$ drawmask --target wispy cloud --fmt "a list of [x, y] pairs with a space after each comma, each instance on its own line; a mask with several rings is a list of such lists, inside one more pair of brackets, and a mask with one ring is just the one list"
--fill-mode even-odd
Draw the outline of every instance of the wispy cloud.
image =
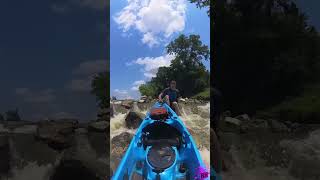
[[106, 60], [95, 60], [93, 61], [89, 61], [83, 62], [76, 67], [73, 71], [72, 73], [76, 75], [92, 75], [101, 72], [107, 71], [109, 69], [108, 64]]
[[144, 75], [145, 77], [150, 78], [155, 77], [159, 67], [166, 67], [170, 66], [171, 62], [174, 58], [176, 56], [167, 54], [168, 55], [165, 55], [157, 57], [150, 57], [138, 58], [137, 60], [127, 63], [127, 65], [132, 65], [134, 64], [143, 66], [143, 68], [141, 71]]
[[53, 101], [57, 98], [56, 97], [54, 94], [54, 90], [52, 89], [46, 89], [38, 91], [33, 91], [28, 88], [16, 88], [15, 91], [15, 93], [21, 97], [25, 102], [34, 103], [48, 103]]
[[139, 81], [135, 81], [132, 85], [134, 86], [131, 88], [131, 90], [136, 91], [138, 91], [140, 86], [140, 85], [145, 84], [145, 81], [143, 80], [137, 80]]
[[73, 91], [78, 92], [89, 92], [91, 89], [91, 83], [94, 75], [101, 72], [108, 71], [109, 69], [108, 64], [106, 60], [96, 60], [92, 61], [88, 61], [80, 63], [77, 67], [73, 69], [72, 73], [73, 75], [73, 79], [72, 79], [66, 84], [66, 88]]
[[55, 3], [51, 5], [51, 10], [56, 13], [60, 14], [65, 13], [75, 8], [90, 8], [99, 11], [105, 10], [108, 4], [108, 1], [106, 0], [66, 0], [66, 1], [59, 3]]
[[142, 33], [142, 37], [141, 41], [151, 47], [158, 45], [175, 33], [183, 31], [185, 27], [186, 15], [186, 0], [128, 0], [128, 5], [125, 7], [118, 13], [114, 17], [115, 21], [125, 33], [131, 29], [135, 29]]
[[118, 99], [133, 99], [132, 97], [127, 90], [114, 89], [112, 93], [112, 96], [114, 96]]

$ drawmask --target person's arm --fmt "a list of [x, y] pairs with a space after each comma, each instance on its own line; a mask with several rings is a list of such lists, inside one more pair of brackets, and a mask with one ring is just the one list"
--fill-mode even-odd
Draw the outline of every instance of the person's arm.
[[162, 102], [163, 101], [163, 97], [166, 93], [166, 89], [164, 89], [159, 95], [158, 97], [160, 102], [161, 101]]
[[181, 98], [180, 92], [177, 88], [176, 92], [177, 94], [176, 102], [177, 101], [178, 104], [179, 98]]
[[159, 101], [162, 101], [162, 98], [163, 92], [161, 92], [158, 97]]

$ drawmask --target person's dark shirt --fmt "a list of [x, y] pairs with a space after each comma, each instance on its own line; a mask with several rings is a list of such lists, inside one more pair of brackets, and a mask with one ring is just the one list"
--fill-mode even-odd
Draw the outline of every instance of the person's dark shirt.
[[167, 88], [163, 90], [162, 93], [162, 98], [164, 98], [167, 94], [169, 97], [169, 101], [172, 102], [178, 102], [178, 98], [180, 97], [180, 94], [178, 89], [174, 89], [174, 90], [170, 88]]

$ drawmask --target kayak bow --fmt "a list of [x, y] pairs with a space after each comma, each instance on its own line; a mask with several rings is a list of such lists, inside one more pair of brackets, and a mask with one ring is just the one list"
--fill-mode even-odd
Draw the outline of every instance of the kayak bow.
[[[191, 135], [177, 114], [166, 104], [161, 104], [157, 102], [148, 113], [133, 137], [129, 146], [111, 180], [133, 180], [137, 179], [158, 180], [176, 180], [193, 179], [206, 180], [210, 179], [210, 176], [201, 157], [196, 145]], [[213, 174], [212, 170], [211, 170], [211, 177]]]

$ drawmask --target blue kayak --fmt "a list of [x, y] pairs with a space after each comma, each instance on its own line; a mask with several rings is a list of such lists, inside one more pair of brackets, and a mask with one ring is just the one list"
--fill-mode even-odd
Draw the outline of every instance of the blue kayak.
[[195, 143], [191, 135], [179, 117], [168, 105], [157, 102], [154, 105], [148, 113], [137, 130], [128, 148], [117, 169], [113, 175], [112, 180], [179, 180], [190, 179], [207, 180], [211, 177], [215, 177], [215, 172], [211, 168], [210, 175], [202, 159]]

